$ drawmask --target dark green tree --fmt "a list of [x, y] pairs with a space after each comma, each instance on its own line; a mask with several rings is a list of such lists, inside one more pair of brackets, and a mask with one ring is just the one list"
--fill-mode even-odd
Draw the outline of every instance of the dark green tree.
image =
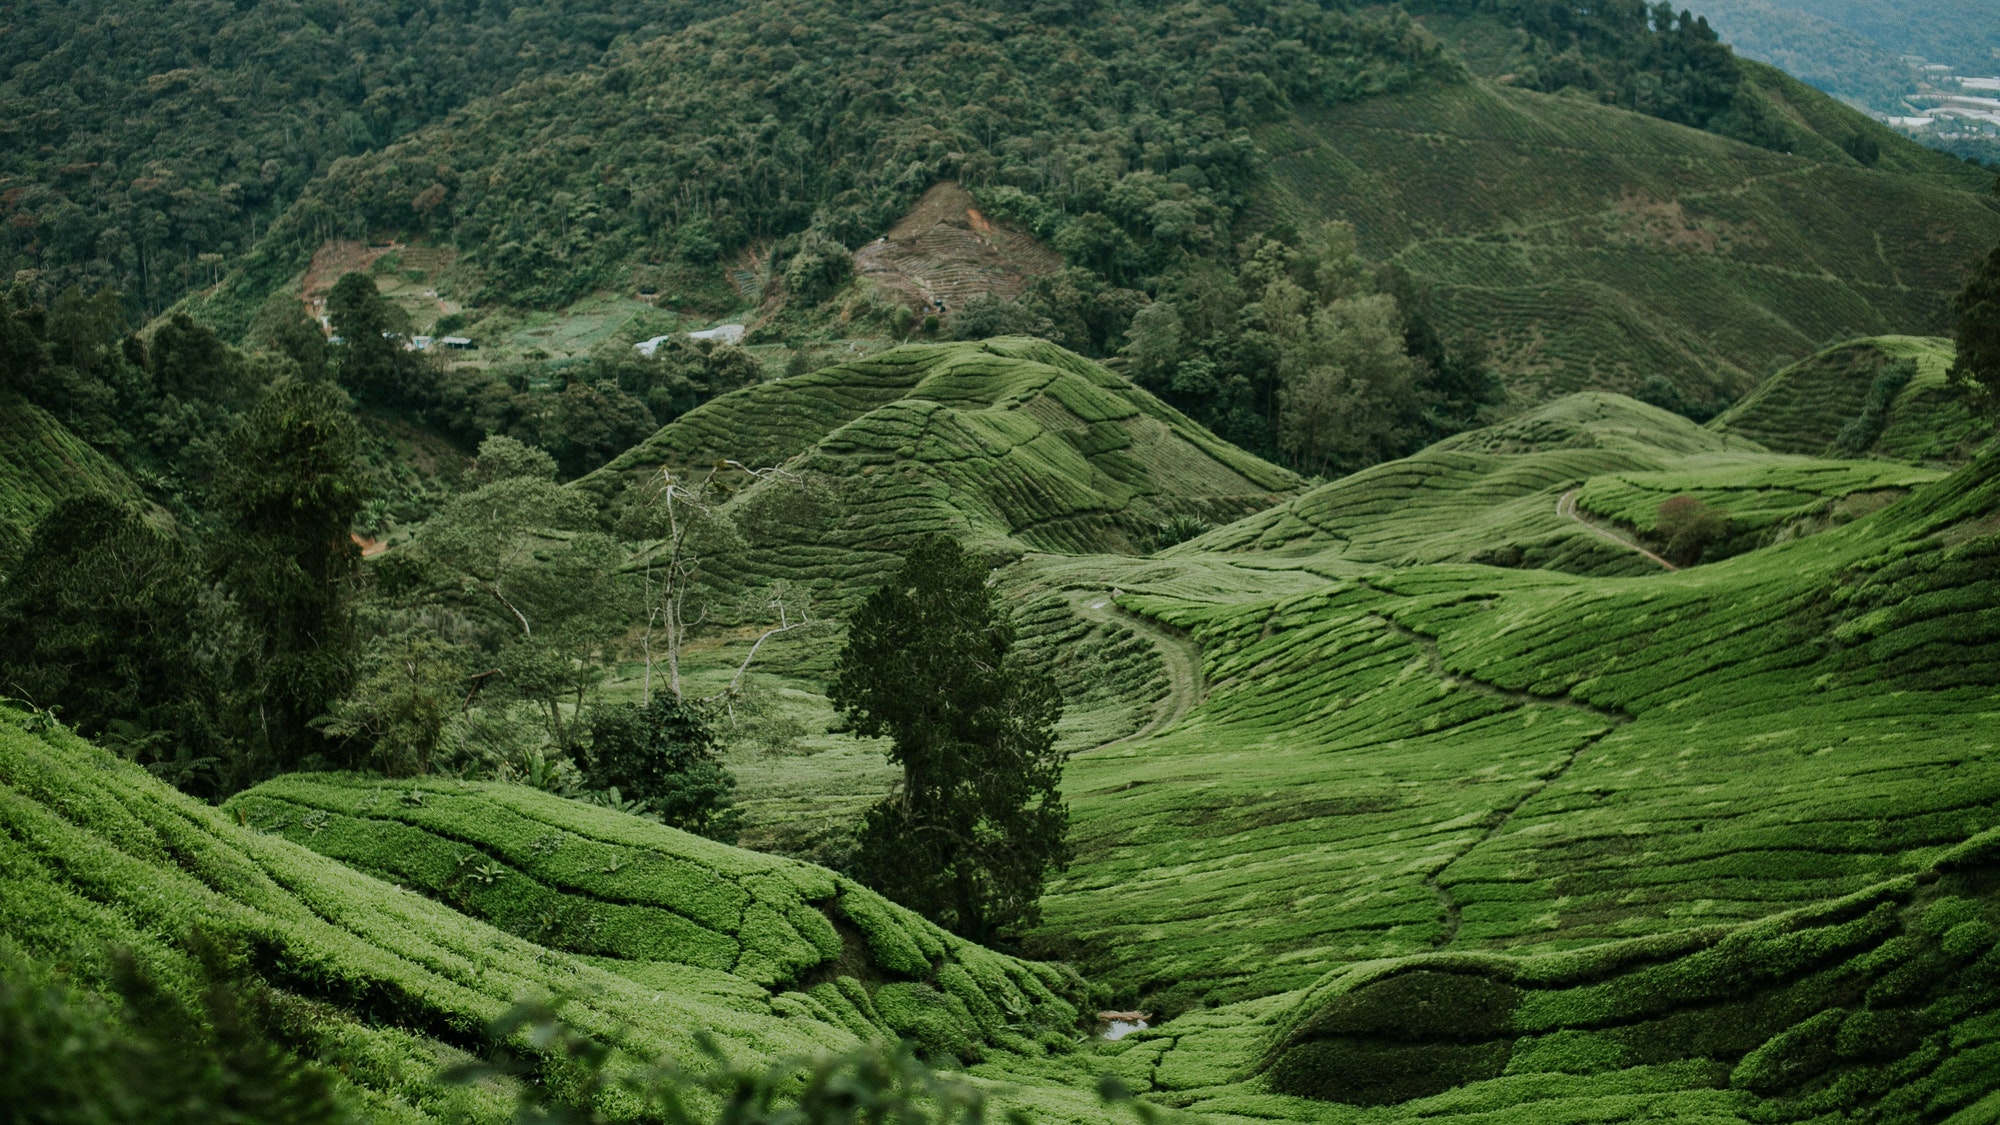
[[393, 405], [407, 404], [417, 391], [414, 381], [417, 365], [416, 354], [403, 349], [410, 327], [401, 311], [382, 297], [372, 277], [362, 272], [349, 272], [338, 279], [328, 296], [326, 310], [333, 331], [340, 341], [336, 349], [338, 379], [358, 397], [371, 402]]
[[218, 508], [228, 527], [222, 548], [224, 577], [254, 635], [242, 682], [250, 711], [250, 726], [264, 759], [252, 764], [252, 775], [295, 768], [325, 744], [309, 724], [347, 691], [353, 675], [356, 643], [351, 609], [360, 556], [350, 530], [362, 500], [357, 428], [336, 387], [290, 381], [271, 389], [231, 439], [226, 467], [218, 483]]
[[834, 237], [822, 231], [812, 230], [801, 235], [798, 247], [786, 264], [783, 276], [788, 293], [802, 303], [813, 304], [829, 299], [853, 274], [852, 258], [847, 248]]
[[1665, 500], [1658, 510], [1655, 534], [1665, 542], [1664, 554], [1677, 565], [1691, 566], [1699, 562], [1708, 546], [1729, 533], [1731, 522], [1728, 512], [1702, 502], [1698, 497], [1682, 494]]
[[326, 337], [320, 326], [291, 294], [280, 292], [268, 299], [251, 329], [250, 338], [254, 345], [287, 356], [298, 365], [302, 377], [309, 381], [320, 381], [329, 377], [331, 361]]
[[713, 731], [698, 705], [661, 693], [645, 704], [610, 704], [599, 708], [590, 723], [590, 746], [585, 776], [594, 788], [616, 789], [621, 799], [643, 803], [669, 825], [725, 842], [734, 842], [741, 828], [741, 812], [733, 807], [734, 777], [720, 759]]
[[211, 401], [227, 401], [241, 396], [245, 380], [241, 361], [213, 331], [182, 313], [175, 313], [155, 329], [146, 350], [148, 368], [154, 384], [161, 393], [181, 398]]
[[217, 632], [205, 605], [199, 564], [176, 540], [155, 530], [125, 504], [105, 496], [89, 494], [61, 501], [38, 523], [22, 559], [0, 587], [0, 692], [52, 710], [77, 731], [124, 751], [182, 787], [205, 792], [214, 784], [214, 667], [202, 648]]
[[1951, 382], [1965, 393], [1968, 402], [1975, 410], [1988, 415], [2000, 414], [2000, 247], [1996, 247], [1978, 266], [1964, 289], [1953, 302], [1953, 311], [1957, 319], [1956, 335], [1957, 355], [1949, 374]]
[[880, 891], [979, 942], [1036, 919], [1038, 896], [1047, 875], [1066, 866], [1068, 813], [1058, 790], [1067, 755], [1055, 748], [1054, 727], [1062, 706], [1053, 680], [1018, 659], [1010, 616], [986, 582], [987, 569], [949, 537], [936, 533], [918, 542], [894, 578], [873, 593], [853, 619], [830, 697], [852, 733], [892, 739], [889, 756], [904, 772], [896, 791], [870, 812], [860, 835], [856, 873]]

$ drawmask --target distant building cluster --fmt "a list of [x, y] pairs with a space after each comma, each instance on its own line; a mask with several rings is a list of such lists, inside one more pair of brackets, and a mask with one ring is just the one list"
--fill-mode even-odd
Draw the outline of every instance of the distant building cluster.
[[1911, 66], [1917, 78], [1918, 92], [1906, 96], [1904, 100], [1908, 113], [1884, 115], [1882, 119], [1888, 125], [1913, 134], [2000, 136], [2000, 77], [1957, 75], [1949, 65], [1929, 62], [1913, 56], [1905, 56], [1904, 61]]

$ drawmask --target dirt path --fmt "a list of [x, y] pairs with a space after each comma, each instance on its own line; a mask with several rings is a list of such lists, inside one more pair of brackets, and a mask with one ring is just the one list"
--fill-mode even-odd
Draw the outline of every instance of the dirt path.
[[1667, 571], [1676, 571], [1680, 568], [1662, 557], [1587, 519], [1579, 510], [1576, 498], [1580, 489], [1572, 488], [1561, 495], [1557, 502], [1556, 509], [1557, 514], [1577, 522], [1595, 535], [1642, 555], [1656, 563]]
[[1084, 619], [1109, 624], [1114, 622], [1129, 628], [1150, 642], [1159, 658], [1169, 686], [1168, 695], [1151, 720], [1134, 732], [1092, 748], [1101, 749], [1149, 737], [1180, 721], [1205, 695], [1206, 687], [1202, 673], [1199, 647], [1185, 635], [1142, 615], [1120, 609], [1106, 592], [1072, 596], [1071, 605]]

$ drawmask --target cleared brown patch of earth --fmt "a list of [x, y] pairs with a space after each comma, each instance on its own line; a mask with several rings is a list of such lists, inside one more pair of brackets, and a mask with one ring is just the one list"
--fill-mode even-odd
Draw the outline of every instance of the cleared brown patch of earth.
[[1034, 278], [1057, 271], [1062, 258], [1023, 229], [984, 217], [970, 193], [954, 181], [936, 185], [884, 236], [854, 252], [855, 271], [919, 312], [947, 312], [976, 296], [991, 295], [1010, 299], [1019, 295]]

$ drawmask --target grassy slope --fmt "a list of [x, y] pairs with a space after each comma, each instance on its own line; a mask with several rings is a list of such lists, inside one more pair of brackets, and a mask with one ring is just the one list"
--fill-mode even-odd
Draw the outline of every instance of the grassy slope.
[[[694, 410], [577, 485], [607, 498], [662, 466], [695, 469], [726, 457], [752, 466], [784, 465], [797, 476], [826, 484], [825, 499], [807, 518], [766, 526], [747, 518], [751, 552], [742, 566], [746, 576], [783, 579], [822, 590], [868, 583], [916, 533], [942, 529], [1000, 553], [1130, 551], [1170, 512], [1231, 519], [1274, 503], [1299, 485], [1296, 476], [1228, 445], [1146, 392], [1099, 366], [1039, 340], [1003, 339], [977, 344], [912, 345], [803, 376], [739, 390]], [[759, 503], [753, 489], [737, 502], [739, 514]]]
[[1918, 372], [1893, 401], [1881, 436], [1869, 451], [1902, 460], [1963, 461], [1991, 429], [1970, 416], [1945, 380], [1955, 352], [1947, 339], [1887, 336], [1846, 341], [1782, 369], [1710, 424], [1712, 428], [1743, 436], [1784, 452], [1819, 454], [1831, 447], [1844, 424], [1861, 412], [1874, 376], [1889, 362], [1914, 361]]
[[10, 562], [25, 543], [35, 523], [59, 500], [87, 491], [99, 491], [132, 501], [139, 498], [138, 490], [119, 468], [77, 437], [46, 411], [12, 396], [0, 395], [0, 567]]
[[1601, 517], [1642, 533], [1652, 532], [1659, 504], [1672, 495], [1691, 493], [1731, 514], [1734, 532], [1710, 557], [1751, 549], [1785, 532], [1786, 525], [1814, 516], [1846, 517], [1838, 502], [1857, 492], [1886, 499], [1911, 486], [1938, 478], [1938, 471], [1885, 462], [1823, 461], [1772, 452], [1739, 434], [1704, 429], [1676, 415], [1616, 394], [1586, 393], [1567, 397], [1489, 428], [1455, 436], [1406, 459], [1371, 467], [1173, 550], [1174, 558], [1212, 551], [1276, 553], [1375, 565], [1474, 562], [1603, 576], [1654, 573], [1659, 565], [1561, 513], [1558, 502], [1572, 491], [1584, 515]]
[[[1881, 170], [1907, 159], [1917, 165], [1893, 172], [1863, 168], [1815, 133], [1811, 152], [1780, 154], [1589, 102], [1480, 82], [1358, 102], [1266, 129], [1259, 142], [1273, 156], [1263, 215], [1299, 221], [1331, 216], [1354, 222], [1366, 253], [1396, 262], [1432, 287], [1442, 326], [1483, 336], [1516, 393], [1533, 402], [1587, 387], [1629, 391], [1651, 373], [1665, 374], [1699, 397], [1741, 393], [1779, 362], [1860, 332], [1936, 331], [1969, 263], [2000, 237], [2000, 214], [1976, 193], [1984, 189], [1940, 157], [1886, 144]], [[1797, 118], [1854, 115], [1814, 92], [1772, 78], [1771, 87], [1797, 103]]]
[[[1824, 533], [1676, 574], [1599, 578], [1446, 564], [1387, 569], [1341, 557], [1338, 547], [1216, 554], [1196, 544], [1146, 564], [1042, 563], [1078, 589], [1111, 578], [1128, 593], [1121, 604], [1185, 630], [1201, 648], [1205, 697], [1184, 721], [1155, 737], [1081, 755], [1070, 767], [1079, 861], [1046, 901], [1045, 937], [1104, 979], [1182, 1015], [1133, 1045], [1164, 1096], [1208, 1110], [1357, 1121], [1345, 1111], [1301, 1108], [1252, 1075], [1268, 1063], [1279, 1088], [1362, 1101], [1381, 1075], [1455, 1074], [1473, 1084], [1364, 1119], [1497, 1114], [1496, 1120], [1621, 1119], [1645, 1105], [1674, 1119], [1795, 1119], [1897, 1090], [1887, 1120], [1934, 1120], [1997, 1089], [1985, 1012], [2000, 998], [1991, 946], [1990, 844], [1968, 875], [1932, 871], [1953, 846], [1997, 826], [1995, 571], [2000, 455], [1993, 454], [1874, 515]], [[1489, 1021], [1486, 983], [1376, 996], [1382, 1007], [1336, 1000], [1357, 983], [1430, 966], [1506, 984]], [[1749, 469], [1866, 473], [1871, 467], [1769, 457]], [[1680, 934], [1634, 953], [1534, 954]], [[1946, 923], [1922, 912], [1942, 890], [1975, 897]], [[1453, 1013], [1448, 1023], [1425, 1025], [1417, 1000]], [[1805, 920], [1758, 921], [1807, 907]]]
[[806, 1017], [869, 1037], [903, 1034], [937, 1057], [977, 1057], [985, 1047], [1030, 1052], [1066, 1047], [1078, 1011], [1050, 988], [1073, 992], [1073, 982], [1048, 969], [993, 954], [935, 928], [843, 877], [798, 863], [763, 856], [513, 785], [439, 783], [407, 785], [357, 776], [292, 775], [237, 796], [229, 806], [240, 818], [348, 864], [411, 888], [549, 948], [590, 957], [603, 967], [644, 982], [675, 980], [742, 998], [782, 1016]]
[[[135, 768], [61, 731], [33, 733], [25, 715], [0, 714], [0, 937], [88, 986], [105, 982], [112, 950], [127, 949], [176, 995], [189, 996], [200, 987], [185, 942], [196, 928], [237, 943], [282, 996], [291, 1045], [338, 1068], [375, 1119], [501, 1119], [510, 1100], [504, 1087], [445, 1088], [433, 1081], [441, 1067], [487, 1047], [484, 1025], [521, 996], [562, 996], [567, 1020], [643, 1055], [692, 1056], [694, 1033], [709, 1031], [731, 1055], [754, 1058], [840, 1047], [897, 1024], [940, 1055], [977, 1054], [979, 1038], [1040, 1056], [1038, 1038], [1063, 1042], [1076, 1010], [1054, 992], [1072, 987], [1059, 972], [974, 949], [826, 871], [712, 844], [626, 816], [511, 787], [434, 784], [390, 788], [338, 778], [290, 777], [218, 811], [179, 795]], [[571, 926], [600, 920], [589, 956], [544, 946], [318, 854], [280, 834], [324, 848], [532, 932], [540, 910]], [[488, 860], [467, 870], [457, 857], [475, 849]], [[666, 945], [677, 960], [641, 959]]]

